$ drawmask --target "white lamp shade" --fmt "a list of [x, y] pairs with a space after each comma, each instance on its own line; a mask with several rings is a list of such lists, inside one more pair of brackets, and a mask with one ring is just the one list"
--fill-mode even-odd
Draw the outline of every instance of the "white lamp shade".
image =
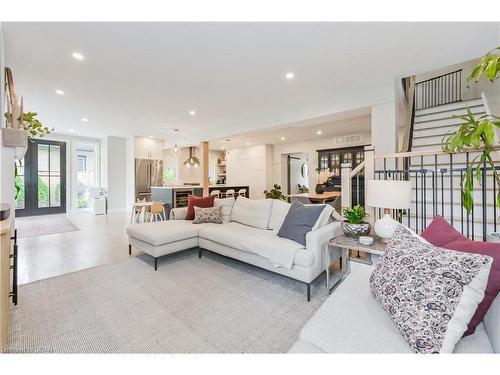
[[410, 208], [411, 202], [411, 195], [412, 185], [410, 181], [390, 180], [367, 180], [366, 204], [367, 206], [379, 208], [398, 209], [406, 209]]

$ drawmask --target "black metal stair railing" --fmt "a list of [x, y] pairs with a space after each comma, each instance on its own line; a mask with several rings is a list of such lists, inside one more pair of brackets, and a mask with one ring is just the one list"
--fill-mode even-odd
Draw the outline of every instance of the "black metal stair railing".
[[[498, 222], [496, 200], [497, 188], [491, 167], [485, 163], [481, 166], [482, 174], [482, 180], [474, 182], [474, 198], [475, 204], [472, 212], [468, 215], [462, 205], [462, 198], [460, 182], [467, 168], [477, 151], [469, 151], [461, 154], [429, 153], [403, 153], [399, 156], [390, 155], [386, 157], [381, 157], [376, 160], [375, 173], [374, 179], [412, 180], [412, 201], [410, 210], [393, 210], [393, 217], [419, 233], [424, 230], [434, 217], [441, 215], [456, 229], [472, 240], [486, 240], [489, 233], [496, 232]], [[494, 168], [500, 171], [500, 161], [494, 161]], [[382, 213], [379, 208], [375, 213], [377, 217], [381, 217]]]
[[416, 110], [429, 108], [441, 105], [458, 102], [462, 100], [462, 69], [448, 73], [423, 81], [416, 83], [415, 90], [415, 108]]

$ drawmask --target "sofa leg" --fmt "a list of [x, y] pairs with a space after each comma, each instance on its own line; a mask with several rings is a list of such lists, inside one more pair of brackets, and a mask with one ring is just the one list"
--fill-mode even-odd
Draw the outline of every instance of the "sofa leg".
[[129, 251], [129, 256], [131, 256], [132, 249], [132, 245], [130, 244], [128, 245]]
[[155, 271], [157, 271], [158, 263], [158, 258], [155, 257], [155, 266], [154, 264]]
[[309, 283], [305, 284], [307, 285], [307, 301], [310, 302], [310, 288], [311, 284]]
[[199, 247], [198, 257], [201, 258], [202, 256], [202, 249], [203, 248]]

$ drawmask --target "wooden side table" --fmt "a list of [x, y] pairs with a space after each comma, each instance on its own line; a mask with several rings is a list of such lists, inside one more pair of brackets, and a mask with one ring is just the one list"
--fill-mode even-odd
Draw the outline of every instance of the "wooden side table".
[[[350, 273], [350, 259], [349, 252], [350, 250], [359, 251], [380, 256], [384, 254], [387, 244], [383, 242], [378, 238], [374, 237], [374, 243], [368, 246], [360, 244], [358, 238], [351, 238], [344, 235], [341, 235], [329, 241], [325, 251], [326, 284], [327, 295], [331, 294]], [[330, 287], [330, 274], [329, 270], [330, 266], [330, 254], [329, 247], [337, 247], [342, 249], [342, 276], [336, 281], [334, 285]]]

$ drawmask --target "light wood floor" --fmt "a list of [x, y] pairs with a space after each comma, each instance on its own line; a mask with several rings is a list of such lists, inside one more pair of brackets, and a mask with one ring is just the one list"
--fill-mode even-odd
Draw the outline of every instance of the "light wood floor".
[[129, 217], [127, 213], [95, 216], [88, 213], [77, 213], [66, 215], [82, 231], [77, 231], [47, 235], [43, 236], [18, 239], [19, 249], [19, 267], [18, 278], [19, 284], [23, 284], [38, 280], [73, 272], [99, 265], [111, 263], [128, 258], [128, 245], [126, 233]]

